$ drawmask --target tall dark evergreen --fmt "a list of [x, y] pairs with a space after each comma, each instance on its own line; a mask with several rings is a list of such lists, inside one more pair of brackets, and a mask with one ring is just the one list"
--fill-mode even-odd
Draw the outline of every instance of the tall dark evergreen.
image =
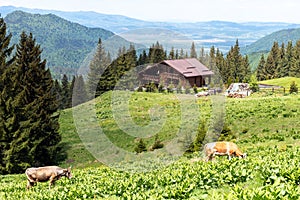
[[209, 56], [210, 60], [209, 58], [209, 63], [208, 68], [213, 71], [215, 71], [215, 66], [216, 68], [215, 63], [216, 63], [215, 59], [216, 53], [215, 48], [213, 45], [210, 49]]
[[119, 49], [118, 57], [114, 60], [111, 63], [108, 68], [106, 68], [101, 77], [96, 90], [96, 96], [98, 96], [107, 91], [113, 90], [116, 89], [127, 89], [131, 90], [133, 89], [135, 84], [138, 85], [134, 82], [137, 81], [136, 69], [135, 68], [137, 64], [136, 50], [135, 49], [133, 45], [130, 45], [130, 47], [127, 51], [124, 46], [123, 48]]
[[75, 79], [73, 88], [72, 93], [72, 105], [75, 106], [83, 103], [87, 101], [88, 100], [87, 95], [85, 83], [82, 75], [78, 75], [80, 76], [76, 76]]
[[243, 82], [244, 79], [246, 75], [245, 72], [245, 67], [243, 62], [243, 58], [241, 54], [240, 55], [240, 50], [238, 40], [236, 40], [236, 43], [232, 49], [231, 47], [230, 53], [229, 53], [227, 58], [229, 61], [229, 65], [232, 70], [232, 79], [236, 82]]
[[131, 44], [129, 48], [126, 53], [122, 55], [121, 60], [123, 61], [119, 67], [118, 65], [119, 71], [119, 75], [118, 80], [116, 83], [117, 90], [118, 89], [128, 90], [132, 90], [135, 89], [133, 88], [138, 86], [138, 82], [136, 69], [137, 61], [136, 51], [134, 45]]
[[184, 51], [181, 47], [179, 55], [179, 59], [183, 59], [185, 57], [184, 52]]
[[162, 61], [166, 58], [165, 56], [165, 52], [162, 45], [157, 42], [155, 43], [157, 44], [154, 44], [150, 47], [148, 57], [149, 59], [149, 63], [158, 63]]
[[278, 76], [278, 72], [280, 57], [280, 51], [279, 46], [277, 42], [274, 42], [274, 43], [270, 52], [267, 58], [264, 69], [265, 73], [265, 76], [266, 80], [271, 79], [277, 78]]
[[170, 52], [169, 53], [168, 59], [172, 60], [175, 59], [175, 52], [174, 47], [172, 47]]
[[294, 64], [295, 64], [293, 49], [292, 41], [289, 41], [286, 48], [286, 52], [285, 56], [286, 64], [285, 68], [283, 68], [282, 72], [282, 76], [284, 77], [288, 76], [292, 76], [292, 74], [290, 74]]
[[96, 89], [101, 76], [106, 68], [107, 68], [111, 61], [111, 60], [110, 56], [106, 52], [103, 46], [101, 39], [99, 39], [96, 51], [92, 60], [90, 63], [89, 68], [90, 70], [88, 74], [87, 81], [88, 93], [91, 99], [92, 98], [95, 96]]
[[[0, 18], [0, 75], [3, 74], [5, 69], [11, 65], [14, 59], [14, 57], [10, 57], [12, 52], [14, 48], [14, 46], [10, 46], [10, 41], [12, 36], [11, 34], [7, 34], [6, 27], [6, 23], [5, 23], [3, 18]], [[1, 83], [0, 87], [1, 89], [3, 88], [3, 84]]]
[[193, 58], [197, 58], [196, 48], [194, 43], [193, 41], [191, 46], [190, 53], [190, 57]]
[[71, 100], [72, 96], [70, 86], [70, 82], [69, 84], [68, 78], [66, 74], [64, 74], [61, 81], [61, 96], [60, 109], [70, 108], [72, 104]]
[[12, 36], [10, 33], [8, 36], [6, 29], [6, 25], [3, 19], [4, 18], [0, 18], [0, 174], [6, 173], [6, 163], [4, 159], [5, 158], [5, 154], [9, 147], [9, 143], [11, 140], [11, 135], [8, 129], [14, 124], [13, 122], [9, 124], [7, 123], [9, 119], [11, 119], [12, 114], [11, 111], [11, 102], [7, 102], [9, 94], [7, 90], [9, 86], [8, 86], [6, 81], [11, 81], [10, 77], [4, 77], [4, 73], [10, 68], [13, 61], [14, 57], [10, 58], [12, 52], [14, 47], [10, 45], [10, 41]]
[[264, 71], [265, 61], [264, 55], [262, 53], [258, 66], [257, 65], [256, 75], [256, 79], [259, 81], [266, 80], [266, 79]]
[[300, 77], [300, 40], [298, 40], [293, 48], [294, 60], [293, 58], [294, 62], [290, 69], [290, 76], [296, 77]]
[[59, 126], [58, 119], [59, 115], [56, 112], [58, 108], [56, 99], [56, 95], [53, 91], [54, 84], [49, 69], [45, 68], [46, 61], [41, 59], [41, 51], [40, 46], [36, 44], [35, 40], [31, 34], [27, 35], [23, 32], [16, 50], [16, 59], [12, 66], [7, 69], [1, 77], [9, 87], [5, 86], [2, 93], [6, 103], [2, 105], [1, 110], [6, 110], [7, 116], [5, 126], [1, 127], [4, 132], [6, 145], [2, 155], [1, 173], [16, 173], [23, 172], [27, 167], [32, 166], [50, 165], [54, 163], [61, 137], [58, 132]]

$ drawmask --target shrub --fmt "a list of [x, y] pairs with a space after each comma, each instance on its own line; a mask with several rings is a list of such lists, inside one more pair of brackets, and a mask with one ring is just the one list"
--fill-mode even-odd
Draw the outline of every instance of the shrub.
[[150, 150], [152, 151], [156, 149], [163, 148], [164, 146], [164, 144], [159, 140], [158, 135], [157, 133], [155, 136], [155, 140], [153, 145], [151, 146]]
[[146, 146], [143, 140], [144, 139], [139, 139], [139, 140], [136, 147], [135, 146], [134, 150], [136, 153], [140, 153], [144, 151], [147, 151]]
[[293, 81], [290, 86], [290, 91], [289, 89], [290, 94], [294, 93], [298, 93], [298, 88], [296, 83], [294, 82], [296, 81]]

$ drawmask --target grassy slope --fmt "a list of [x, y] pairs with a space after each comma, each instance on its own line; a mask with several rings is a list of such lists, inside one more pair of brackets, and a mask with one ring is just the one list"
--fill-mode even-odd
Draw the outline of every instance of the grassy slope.
[[[192, 163], [184, 158], [164, 169], [148, 173], [136, 174], [128, 174], [105, 168], [90, 169], [90, 168], [73, 170], [75, 177], [71, 180], [60, 179], [55, 187], [49, 191], [46, 184], [39, 184], [29, 192], [25, 190], [26, 179], [24, 175], [9, 175], [0, 177], [0, 198], [9, 199], [40, 199], [44, 198], [59, 199], [75, 199], [109, 197], [121, 197], [125, 198], [129, 196], [142, 195], [144, 199], [154, 198], [181, 199], [187, 198], [196, 199], [204, 198], [209, 199], [289, 199], [299, 199], [299, 183], [300, 171], [298, 165], [300, 161], [299, 153], [300, 149], [300, 127], [299, 120], [300, 96], [296, 95], [259, 97], [255, 95], [248, 98], [240, 99], [226, 99], [226, 120], [232, 130], [238, 137], [236, 141], [242, 150], [247, 152], [248, 157], [242, 160], [234, 159], [227, 161], [225, 157], [217, 158], [216, 162], [205, 163], [201, 162]], [[68, 149], [69, 159], [75, 159], [74, 166], [82, 166], [86, 162], [93, 162], [94, 158], [83, 148], [72, 121], [72, 109], [61, 112], [61, 131], [65, 145]], [[136, 123], [144, 124], [148, 117], [148, 109], [151, 101], [158, 101], [175, 112], [169, 116], [173, 120], [177, 110], [176, 102], [171, 95], [137, 93], [132, 96], [132, 116], [139, 116], [144, 120], [135, 119]], [[108, 108], [110, 93], [98, 99], [96, 104], [98, 116], [107, 117], [104, 121], [110, 124]], [[196, 102], [204, 108], [202, 114], [207, 115], [210, 106], [209, 99], [199, 98]], [[77, 108], [83, 111], [90, 102]], [[171, 130], [170, 126], [166, 131]]]
[[295, 82], [299, 87], [300, 85], [300, 78], [292, 77], [283, 77], [285, 78], [280, 78], [276, 79], [268, 80], [257, 82], [260, 83], [265, 84], [276, 85], [281, 86], [287, 89], [288, 89], [293, 81], [295, 81]]
[[[262, 97], [258, 95], [253, 95], [252, 97], [244, 99], [226, 99], [226, 121], [229, 126], [238, 137], [238, 143], [248, 142], [257, 143], [256, 138], [264, 138], [264, 135], [268, 135], [267, 138], [275, 135], [279, 132], [288, 132], [292, 129], [299, 129], [297, 121], [300, 117], [298, 113], [299, 104], [298, 100], [298, 96], [270, 96]], [[174, 137], [180, 126], [180, 114], [181, 112], [179, 102], [174, 95], [170, 95], [154, 93], [134, 93], [129, 101], [130, 109], [130, 113], [135, 123], [141, 126], [146, 126], [150, 121], [151, 108], [155, 106], [160, 106], [164, 107], [167, 118], [163, 126], [158, 132], [159, 139], [166, 142]], [[61, 112], [60, 119], [61, 126], [60, 131], [63, 137], [63, 142], [68, 154], [68, 158], [67, 163], [62, 163], [65, 165], [73, 164], [72, 165], [81, 167], [93, 165], [97, 165], [94, 158], [85, 148], [80, 139], [74, 124], [73, 119], [72, 108]], [[107, 93], [96, 101], [96, 110], [98, 118], [100, 118], [100, 124], [106, 134], [113, 143], [121, 148], [132, 152], [136, 144], [136, 138], [119, 129], [113, 117], [110, 105], [111, 93]], [[204, 119], [209, 119], [211, 102], [208, 98], [199, 98], [196, 103], [200, 105], [199, 112]], [[148, 148], [154, 142], [154, 133], [145, 138], [145, 142]], [[84, 110], [86, 105], [82, 105], [80, 109]], [[88, 116], [81, 116], [84, 118], [88, 118]], [[276, 84], [280, 84], [277, 80]]]

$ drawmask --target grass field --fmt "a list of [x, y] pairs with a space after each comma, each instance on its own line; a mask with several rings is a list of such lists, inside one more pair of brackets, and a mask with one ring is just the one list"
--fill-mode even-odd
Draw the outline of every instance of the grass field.
[[[81, 141], [84, 137], [78, 133], [80, 122], [74, 126], [74, 110], [70, 109], [61, 112], [60, 119], [63, 143], [68, 155], [68, 160], [60, 165], [65, 166], [72, 165], [74, 178], [69, 180], [63, 179], [58, 181], [55, 187], [49, 191], [47, 184], [40, 183], [30, 191], [25, 191], [26, 179], [24, 174], [1, 176], [0, 181], [0, 199], [139, 199], [300, 199], [299, 186], [300, 182], [299, 157], [300, 145], [300, 116], [299, 112], [300, 104], [300, 95], [274, 95], [264, 96], [254, 95], [247, 98], [239, 99], [225, 99], [225, 121], [236, 137], [235, 141], [248, 156], [246, 159], [233, 159], [229, 161], [223, 157], [217, 158], [215, 162], [202, 162], [202, 153], [196, 153], [187, 157], [183, 156], [169, 165], [163, 167], [153, 164], [151, 170], [147, 172], [132, 173], [128, 171], [118, 171], [101, 165], [84, 146]], [[184, 126], [181, 122], [187, 123], [183, 118], [192, 119], [179, 107], [183, 106], [189, 109], [196, 105], [196, 115], [192, 112], [196, 124], [198, 118], [210, 121], [214, 105], [210, 97], [197, 99], [192, 102], [171, 94], [145, 93], [132, 93], [128, 98], [128, 109], [133, 122], [143, 127], [147, 127], [152, 131], [157, 131], [160, 139], [166, 144], [175, 137], [181, 127], [191, 130], [190, 124]], [[82, 124], [88, 124], [92, 121], [102, 127], [110, 141], [122, 149], [131, 152], [136, 144], [136, 137], [130, 135], [126, 137], [118, 137], [118, 133], [122, 136], [131, 128], [118, 124], [114, 118], [115, 114], [111, 107], [112, 93], [108, 93], [95, 101], [76, 107], [75, 115], [80, 115]], [[145, 142], [148, 147], [154, 142], [154, 134], [146, 133]], [[95, 108], [95, 113], [97, 120], [88, 116], [90, 108]], [[161, 118], [164, 122], [159, 130], [148, 125], [152, 123], [159, 126]], [[86, 133], [93, 132], [93, 126], [85, 127]], [[112, 103], [120, 106], [124, 101], [117, 100]], [[199, 162], [191, 162], [191, 158], [200, 158]], [[145, 160], [145, 166], [151, 165], [151, 161]], [[129, 119], [123, 116], [125, 122]]]
[[292, 77], [284, 77], [282, 78], [273, 79], [269, 80], [262, 81], [258, 82], [262, 84], [267, 84], [281, 86], [287, 89], [287, 93], [289, 89], [292, 82], [295, 81], [295, 82], [299, 88], [300, 84], [300, 78]]

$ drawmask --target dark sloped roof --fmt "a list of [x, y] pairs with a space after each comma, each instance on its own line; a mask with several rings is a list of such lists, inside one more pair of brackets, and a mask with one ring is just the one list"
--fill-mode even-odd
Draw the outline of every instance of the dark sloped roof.
[[201, 63], [195, 58], [189, 58], [187, 59], [168, 60], [165, 60], [160, 63], [161, 64], [165, 64], [173, 68], [182, 74], [186, 77], [202, 76], [209, 75], [213, 75], [214, 73]]

